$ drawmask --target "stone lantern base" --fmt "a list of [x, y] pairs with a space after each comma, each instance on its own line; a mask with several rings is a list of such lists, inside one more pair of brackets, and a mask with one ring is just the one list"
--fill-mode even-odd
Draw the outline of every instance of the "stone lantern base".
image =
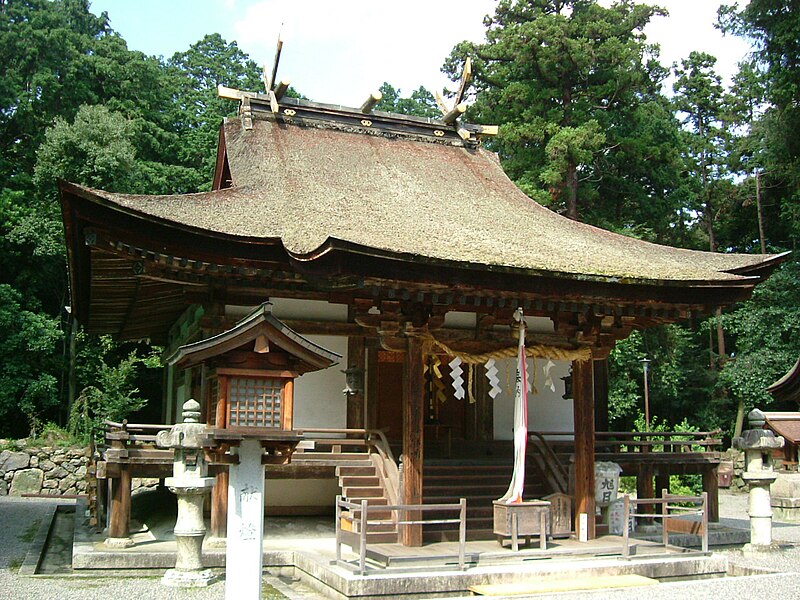
[[177, 569], [169, 569], [162, 578], [162, 584], [169, 587], [192, 588], [207, 587], [216, 580], [216, 576], [208, 569], [199, 571], [195, 570], [186, 571]]

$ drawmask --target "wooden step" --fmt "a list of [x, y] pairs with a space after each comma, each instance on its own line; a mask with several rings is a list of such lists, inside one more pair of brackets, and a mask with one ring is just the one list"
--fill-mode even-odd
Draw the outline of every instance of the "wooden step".
[[340, 487], [344, 488], [347, 487], [373, 487], [381, 485], [379, 477], [372, 475], [368, 476], [360, 475], [358, 476], [339, 476], [340, 483]]
[[355, 476], [375, 476], [375, 466], [370, 464], [371, 465], [347, 465], [337, 466], [336, 471], [336, 477]]
[[383, 488], [377, 486], [375, 487], [347, 487], [343, 488], [343, 495], [349, 499], [356, 498], [383, 498], [384, 494]]

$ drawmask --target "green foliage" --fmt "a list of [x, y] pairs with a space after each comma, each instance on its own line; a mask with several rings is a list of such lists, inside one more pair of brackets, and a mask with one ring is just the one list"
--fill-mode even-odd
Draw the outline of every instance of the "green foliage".
[[[479, 122], [502, 124], [499, 137], [491, 144], [499, 152], [508, 173], [529, 196], [574, 218], [579, 216], [591, 222], [613, 222], [630, 208], [648, 206], [651, 195], [667, 202], [663, 178], [676, 179], [679, 173], [675, 157], [668, 146], [678, 128], [670, 111], [651, 109], [660, 102], [657, 91], [666, 73], [656, 62], [657, 48], [646, 43], [642, 28], [662, 9], [625, 0], [607, 7], [585, 0], [542, 0], [526, 1], [502, 0], [487, 21], [486, 43], [461, 42], [452, 52], [444, 69], [455, 78], [468, 55], [474, 60], [474, 81], [470, 91], [476, 98], [468, 116]], [[649, 120], [647, 134], [641, 136], [631, 122]], [[651, 136], [653, 129], [672, 133], [665, 136]], [[651, 229], [667, 233], [667, 227], [660, 223]], [[645, 112], [638, 111], [645, 104], [651, 107]], [[632, 167], [636, 171], [631, 177], [626, 170]]]
[[59, 351], [59, 345], [62, 339], [58, 320], [50, 318], [37, 310], [37, 306], [29, 306], [19, 293], [8, 284], [0, 284], [0, 339], [5, 340], [0, 346], [0, 422], [7, 423], [5, 430], [17, 436], [27, 434], [27, 430], [41, 414], [57, 406], [60, 402], [58, 375], [61, 371], [62, 361]]
[[81, 439], [88, 440], [93, 433], [100, 431], [105, 420], [109, 420], [118, 422], [147, 405], [147, 399], [139, 395], [139, 390], [135, 385], [141, 367], [152, 369], [162, 367], [157, 349], [149, 349], [142, 353], [135, 349], [120, 358], [118, 354], [121, 348], [106, 335], [97, 339], [87, 340], [81, 351], [81, 366], [79, 377], [82, 382], [92, 382], [84, 387], [73, 405], [69, 416], [68, 431], [73, 435]]
[[389, 82], [384, 82], [379, 89], [382, 94], [382, 98], [375, 108], [378, 110], [415, 116], [434, 118], [441, 118], [442, 114], [437, 105], [433, 94], [422, 85], [408, 97], [401, 97], [402, 90], [394, 88]]
[[800, 263], [793, 261], [785, 264], [766, 282], [757, 287], [751, 299], [743, 303], [734, 311], [724, 314], [722, 318], [726, 331], [734, 337], [736, 344], [736, 351], [726, 363], [721, 371], [718, 385], [726, 388], [730, 394], [728, 418], [740, 399], [744, 399], [746, 412], [755, 407], [766, 409], [774, 402], [765, 389], [780, 378], [792, 367], [800, 353]]

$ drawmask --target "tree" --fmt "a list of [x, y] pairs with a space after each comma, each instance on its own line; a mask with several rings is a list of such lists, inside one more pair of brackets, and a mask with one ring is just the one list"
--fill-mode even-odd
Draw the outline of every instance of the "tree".
[[[198, 186], [209, 190], [214, 171], [219, 128], [224, 117], [234, 114], [237, 108], [234, 102], [217, 97], [217, 85], [222, 85], [252, 91], [263, 89], [260, 68], [247, 54], [240, 50], [235, 42], [228, 43], [218, 34], [210, 34], [191, 46], [187, 51], [174, 54], [167, 63], [174, 87], [174, 102], [171, 107], [180, 142], [176, 146], [177, 154], [182, 164], [194, 168], [200, 176]], [[297, 95], [291, 89], [289, 95]]]
[[382, 99], [376, 106], [377, 110], [423, 117], [437, 118], [441, 118], [442, 114], [437, 105], [433, 94], [422, 85], [409, 96], [405, 98], [401, 96], [402, 90], [394, 88], [389, 82], [384, 82], [379, 89], [382, 94]]
[[500, 123], [502, 128], [495, 145], [511, 178], [528, 194], [540, 202], [563, 211], [572, 218], [578, 218], [580, 210], [589, 212], [591, 204], [604, 202], [597, 194], [597, 183], [603, 179], [610, 157], [619, 154], [622, 161], [654, 159], [657, 155], [627, 142], [636, 131], [626, 127], [639, 107], [655, 98], [665, 71], [656, 63], [657, 48], [647, 44], [642, 30], [654, 15], [666, 14], [661, 9], [624, 0], [607, 8], [589, 0], [500, 0], [493, 16], [488, 18], [485, 44], [460, 43], [452, 52], [444, 68], [454, 78], [468, 55], [474, 58], [473, 92], [476, 98], [469, 117], [479, 122]]

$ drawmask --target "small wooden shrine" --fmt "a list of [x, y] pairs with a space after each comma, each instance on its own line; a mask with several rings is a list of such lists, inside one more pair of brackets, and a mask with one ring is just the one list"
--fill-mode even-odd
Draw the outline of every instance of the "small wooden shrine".
[[271, 314], [271, 304], [264, 303], [235, 326], [213, 337], [180, 347], [169, 360], [171, 364], [184, 370], [201, 364], [203, 378], [202, 387], [206, 393], [207, 423], [215, 428], [229, 431], [268, 435], [277, 431], [289, 431], [293, 430], [294, 380], [304, 373], [327, 368], [337, 363], [341, 356], [325, 349], [295, 332]]

